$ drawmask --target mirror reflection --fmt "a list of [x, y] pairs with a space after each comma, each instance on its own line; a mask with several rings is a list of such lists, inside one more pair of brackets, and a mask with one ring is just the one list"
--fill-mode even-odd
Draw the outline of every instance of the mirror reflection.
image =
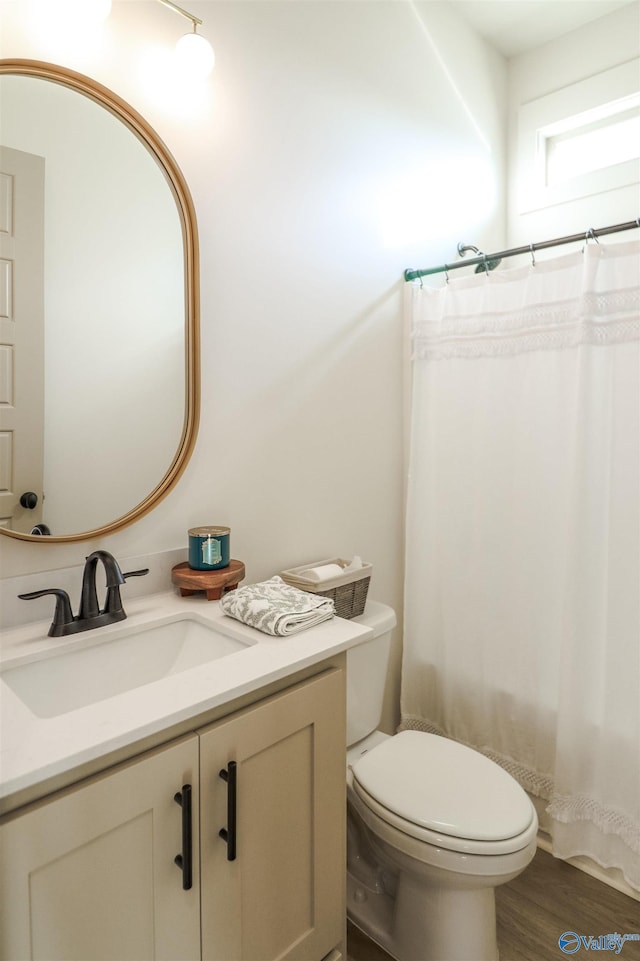
[[2, 341], [11, 356], [4, 356], [2, 392], [11, 402], [2, 404], [0, 462], [2, 527], [28, 534], [41, 524], [55, 537], [68, 537], [103, 528], [144, 502], [171, 468], [184, 437], [187, 399], [185, 260], [182, 216], [173, 190], [155, 156], [120, 117], [77, 90], [41, 76], [0, 75], [2, 218]]

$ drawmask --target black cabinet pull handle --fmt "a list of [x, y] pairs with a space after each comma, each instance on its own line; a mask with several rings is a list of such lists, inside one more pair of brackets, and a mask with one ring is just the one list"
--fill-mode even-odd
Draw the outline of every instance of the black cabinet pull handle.
[[236, 762], [230, 761], [227, 769], [220, 770], [219, 775], [227, 784], [227, 829], [223, 828], [219, 831], [219, 835], [227, 844], [227, 861], [234, 861], [236, 857], [237, 823], [236, 817], [237, 799], [237, 777]]
[[182, 786], [182, 791], [175, 794], [173, 799], [182, 807], [182, 853], [177, 855], [174, 860], [176, 864], [182, 871], [182, 886], [184, 891], [192, 888], [192, 797], [191, 793], [192, 789], [190, 783]]

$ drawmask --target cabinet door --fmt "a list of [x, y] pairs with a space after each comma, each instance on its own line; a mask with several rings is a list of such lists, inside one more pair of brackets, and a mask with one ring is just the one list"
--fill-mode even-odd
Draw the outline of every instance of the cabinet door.
[[[345, 918], [345, 709], [344, 672], [332, 669], [201, 731], [202, 947], [204, 961], [286, 961], [317, 961], [343, 942]], [[219, 771], [228, 771], [229, 762], [235, 762], [237, 781], [236, 809], [237, 815], [236, 859], [228, 861], [229, 847], [218, 831], [228, 829], [228, 781], [221, 779]]]
[[[194, 735], [136, 761], [130, 762], [44, 802], [0, 826], [2, 861], [0, 872], [0, 956], [6, 961], [143, 961], [157, 959], [189, 961], [200, 958], [197, 832], [198, 820], [198, 740]], [[193, 887], [183, 891], [183, 874], [173, 858], [182, 852], [182, 808], [173, 797], [187, 784], [192, 785], [194, 840]]]

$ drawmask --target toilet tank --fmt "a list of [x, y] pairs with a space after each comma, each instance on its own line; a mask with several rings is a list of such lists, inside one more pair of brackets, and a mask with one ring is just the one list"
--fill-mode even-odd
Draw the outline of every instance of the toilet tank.
[[368, 641], [347, 651], [347, 747], [352, 745], [377, 729], [381, 718], [392, 631], [396, 624], [396, 613], [391, 607], [375, 601], [368, 601], [363, 614], [351, 620], [355, 623], [360, 623], [372, 629], [373, 637]]

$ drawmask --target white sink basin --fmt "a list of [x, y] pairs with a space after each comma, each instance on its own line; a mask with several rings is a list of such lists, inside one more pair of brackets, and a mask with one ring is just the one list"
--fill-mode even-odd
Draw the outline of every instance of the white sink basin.
[[[130, 627], [124, 624], [101, 638], [99, 631], [74, 636], [75, 649], [52, 653], [49, 657], [4, 670], [1, 677], [35, 716], [42, 718], [52, 718], [150, 684], [249, 648], [253, 642], [228, 636], [192, 617], [183, 616], [163, 623]], [[83, 641], [77, 639], [86, 639], [86, 646], [80, 646]]]

